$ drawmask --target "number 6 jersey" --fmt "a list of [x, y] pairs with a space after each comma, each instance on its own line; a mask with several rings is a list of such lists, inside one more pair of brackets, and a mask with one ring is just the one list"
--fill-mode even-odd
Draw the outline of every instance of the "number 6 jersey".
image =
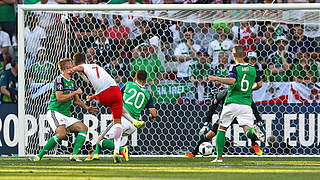
[[261, 79], [258, 73], [256, 73], [256, 69], [252, 66], [247, 64], [238, 64], [230, 67], [231, 70], [228, 77], [235, 78], [236, 80], [234, 84], [229, 87], [226, 99], [224, 104], [226, 105], [232, 103], [237, 104], [241, 104], [251, 106], [252, 100], [252, 87], [255, 82], [257, 82], [261, 81]]
[[82, 66], [84, 69], [85, 70], [81, 73], [80, 73], [83, 79], [89, 83], [91, 83], [95, 90], [96, 94], [96, 95], [112, 86], [117, 86], [117, 84], [113, 78], [101, 67], [99, 65], [93, 64], [82, 64], [78, 66]]

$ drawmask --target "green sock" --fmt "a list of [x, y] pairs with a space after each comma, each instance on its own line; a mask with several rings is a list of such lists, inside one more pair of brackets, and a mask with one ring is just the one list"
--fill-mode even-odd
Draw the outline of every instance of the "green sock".
[[61, 141], [61, 140], [59, 136], [58, 135], [54, 135], [56, 136], [51, 137], [45, 145], [41, 151], [38, 155], [39, 158], [40, 156], [40, 160], [42, 158], [44, 154], [45, 154], [54, 148], [58, 142], [60, 145]]
[[74, 147], [72, 155], [78, 154], [84, 143], [86, 138], [87, 132], [88, 131], [79, 131], [79, 132], [76, 138]]
[[218, 130], [216, 137], [216, 146], [217, 158], [223, 157], [222, 156], [223, 152], [225, 143], [225, 132], [221, 130]]
[[[110, 140], [106, 139], [104, 139], [102, 143], [102, 149], [105, 149], [114, 150], [114, 142]], [[123, 148], [124, 147], [120, 146], [120, 152], [122, 152]]]
[[99, 153], [97, 154], [101, 153], [101, 148], [99, 144], [97, 142], [95, 150], [92, 154], [96, 154]]
[[246, 135], [250, 140], [251, 138], [251, 140], [255, 138], [256, 134], [255, 136], [253, 128], [251, 128], [247, 131]]

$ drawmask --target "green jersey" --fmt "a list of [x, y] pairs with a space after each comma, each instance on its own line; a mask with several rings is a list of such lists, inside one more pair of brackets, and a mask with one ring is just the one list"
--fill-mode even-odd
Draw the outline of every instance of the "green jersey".
[[71, 106], [72, 98], [67, 101], [61, 103], [57, 100], [55, 92], [58, 91], [62, 91], [64, 95], [65, 94], [69, 94], [76, 90], [76, 88], [75, 81], [71, 79], [69, 80], [67, 80], [61, 73], [56, 79], [54, 83], [53, 84], [51, 96], [51, 100], [50, 104], [48, 108], [50, 110], [56, 111], [66, 116], [71, 117], [71, 113], [70, 110]]
[[128, 82], [125, 87], [122, 88], [123, 100], [124, 104], [123, 105], [129, 113], [134, 119], [139, 120], [141, 112], [144, 108], [154, 108], [153, 100], [151, 95], [149, 91], [143, 86], [142, 86], [136, 82]]
[[33, 74], [33, 82], [36, 83], [46, 82], [50, 81], [52, 75], [51, 73], [55, 67], [52, 63], [48, 62], [43, 63], [45, 64], [36, 63], [31, 66], [31, 67]]
[[258, 82], [262, 80], [261, 79], [260, 76], [256, 73], [256, 69], [252, 66], [247, 64], [238, 64], [234, 66], [233, 65], [231, 72], [230, 72], [228, 77], [235, 78], [236, 80], [234, 84], [229, 87], [226, 99], [224, 104], [226, 105], [231, 103], [238, 104], [248, 105], [251, 106], [252, 100], [252, 87], [254, 83], [254, 82]]

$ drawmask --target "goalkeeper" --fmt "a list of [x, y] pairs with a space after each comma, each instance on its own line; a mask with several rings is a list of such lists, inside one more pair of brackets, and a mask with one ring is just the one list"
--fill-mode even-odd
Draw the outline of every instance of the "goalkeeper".
[[[131, 123], [140, 119], [140, 116], [143, 109], [148, 108], [150, 112], [150, 116], [154, 122], [156, 120], [157, 114], [156, 110], [154, 106], [152, 97], [150, 92], [144, 86], [147, 80], [147, 75], [146, 71], [142, 70], [138, 70], [136, 73], [134, 82], [129, 82], [122, 88], [123, 100], [123, 112], [121, 120], [122, 124], [123, 131], [123, 135], [121, 140], [122, 144], [125, 144], [127, 140], [127, 137], [136, 131], [136, 127]], [[112, 150], [114, 149], [113, 134], [113, 124], [111, 123], [98, 139], [95, 150], [89, 157], [84, 160], [86, 161], [95, 160], [99, 160], [99, 153], [101, 153], [101, 149], [107, 149]], [[128, 149], [125, 145], [125, 147], [120, 147], [121, 154], [127, 162], [129, 160], [128, 153]], [[116, 163], [120, 162], [120, 158]]]
[[[220, 103], [225, 101], [227, 94], [228, 89], [225, 89], [217, 94], [212, 105], [210, 107], [204, 125], [200, 131], [201, 137], [200, 135], [201, 138], [196, 146], [193, 151], [184, 156], [185, 157], [194, 157], [198, 154], [199, 150], [199, 146], [204, 142], [209, 142], [217, 133], [219, 122], [219, 120], [214, 123], [210, 129], [210, 126], [213, 114], [215, 113], [217, 108]], [[256, 136], [255, 138], [256, 140], [260, 139], [260, 141], [264, 141], [264, 136], [265, 132], [262, 126], [262, 119], [257, 109], [256, 105], [253, 101], [251, 107], [253, 111], [253, 113], [257, 121], [257, 125], [253, 127], [255, 131]], [[263, 153], [261, 149], [258, 144], [254, 141], [252, 139], [252, 143], [251, 146], [254, 150], [257, 155], [262, 155]], [[232, 124], [236, 124], [238, 123], [236, 119], [234, 119], [232, 123]]]

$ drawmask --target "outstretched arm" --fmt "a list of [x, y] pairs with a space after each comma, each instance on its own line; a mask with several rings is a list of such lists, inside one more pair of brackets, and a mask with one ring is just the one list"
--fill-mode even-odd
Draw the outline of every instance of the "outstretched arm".
[[214, 81], [215, 83], [216, 81], [221, 83], [223, 84], [232, 85], [236, 82], [236, 79], [231, 77], [225, 77], [227, 78], [215, 76], [208, 76], [208, 80], [212, 82]]
[[75, 73], [76, 72], [83, 72], [84, 70], [83, 66], [78, 66], [80, 65], [76, 66], [72, 68], [68, 71], [68, 74], [71, 75]]

